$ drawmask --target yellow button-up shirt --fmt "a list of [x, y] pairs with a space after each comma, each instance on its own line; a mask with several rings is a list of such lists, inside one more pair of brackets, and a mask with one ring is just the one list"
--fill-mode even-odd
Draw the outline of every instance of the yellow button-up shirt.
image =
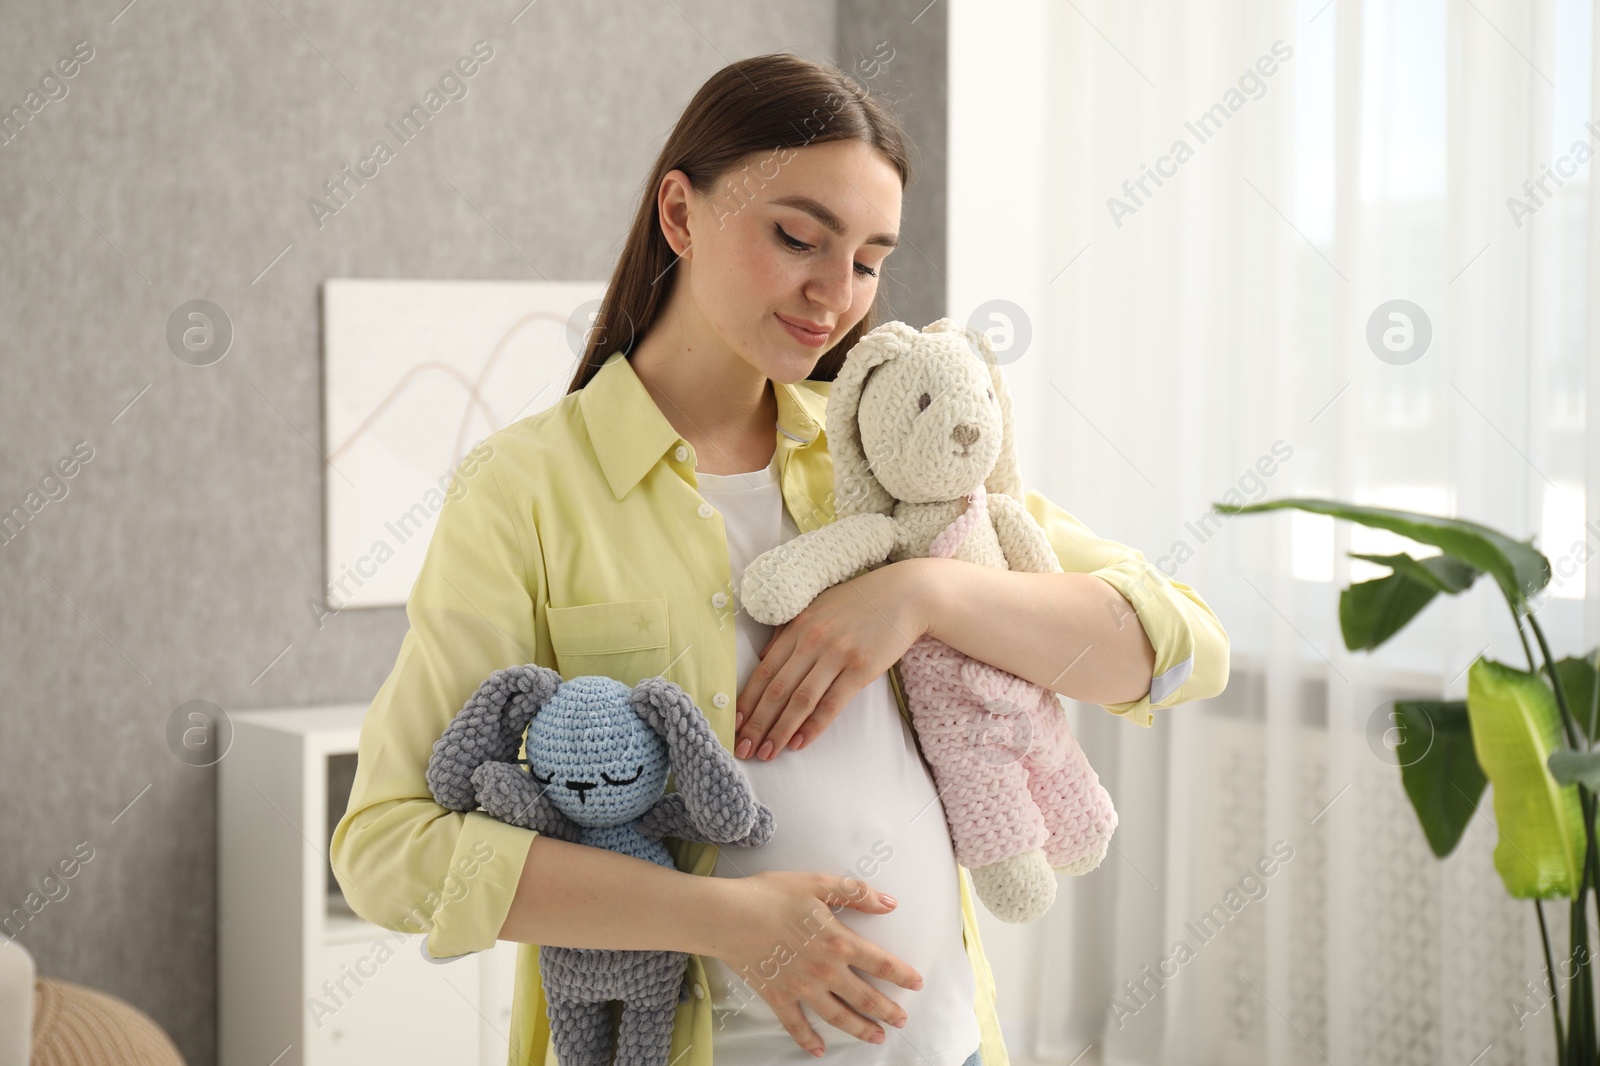
[[[424, 776], [434, 743], [483, 680], [497, 669], [530, 662], [558, 670], [564, 678], [601, 673], [630, 684], [659, 673], [681, 686], [704, 712], [719, 740], [731, 749], [737, 700], [734, 592], [722, 516], [697, 493], [694, 450], [662, 415], [625, 357], [616, 351], [585, 385], [545, 410], [489, 435], [457, 468], [407, 605], [408, 627], [395, 664], [364, 718], [350, 804], [331, 837], [330, 859], [353, 911], [389, 930], [428, 933], [427, 951], [438, 959], [492, 948], [509, 911], [534, 831], [500, 822], [481, 811], [455, 813], [434, 802]], [[1219, 694], [1228, 676], [1228, 639], [1214, 613], [1191, 588], [1158, 572], [1133, 548], [1099, 537], [1034, 490], [1026, 491], [1026, 507], [1044, 529], [1065, 571], [1093, 572], [1130, 601], [1155, 650], [1154, 680], [1147, 696], [1106, 709], [1148, 726], [1152, 710]], [[773, 383], [778, 407], [777, 454], [784, 503], [802, 533], [832, 521], [832, 464], [823, 430], [830, 382]], [[555, 1064], [535, 944], [518, 947], [510, 1063]], [[983, 1066], [1008, 1063], [995, 1004], [995, 983], [981, 944], [966, 873], [958, 867], [964, 945], [974, 972]], [[679, 1001], [670, 1059], [682, 1066], [711, 1066], [713, 1039], [711, 996]], [[678, 869], [707, 877], [715, 868], [718, 846], [666, 838]], [[901, 712], [910, 722], [897, 666], [888, 673]], [[689, 955], [690, 979], [708, 988], [702, 959]]]

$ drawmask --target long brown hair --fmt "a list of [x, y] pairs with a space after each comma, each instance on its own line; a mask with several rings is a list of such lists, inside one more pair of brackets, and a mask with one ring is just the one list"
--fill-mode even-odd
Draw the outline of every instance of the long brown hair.
[[[625, 357], [663, 311], [677, 272], [671, 270], [676, 256], [660, 228], [656, 200], [662, 180], [671, 170], [683, 170], [700, 196], [710, 196], [723, 177], [755, 153], [773, 153], [810, 144], [853, 139], [872, 145], [898, 170], [903, 188], [912, 180], [905, 132], [895, 117], [868, 94], [862, 85], [839, 68], [785, 52], [746, 58], [723, 67], [700, 87], [669, 135], [647, 180], [625, 245], [615, 267], [568, 394], [584, 386], [611, 353], [624, 344]], [[863, 318], [820, 358], [809, 379], [831, 381], [859, 337], [876, 326], [876, 299]]]

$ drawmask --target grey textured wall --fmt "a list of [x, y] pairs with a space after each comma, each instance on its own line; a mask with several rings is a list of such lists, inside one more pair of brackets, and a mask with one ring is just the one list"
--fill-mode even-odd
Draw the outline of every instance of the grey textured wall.
[[[868, 83], [898, 103], [921, 155], [887, 289], [893, 315], [920, 323], [944, 313], [945, 16], [942, 4], [816, 0], [771, 5], [702, 0], [466, 4], [346, 2], [32, 4], [3, 0], [0, 16], [0, 108], [9, 111], [84, 40], [93, 53], [0, 152], [0, 509], [38, 508], [0, 540], [0, 753], [0, 917], [20, 912], [19, 933], [45, 975], [87, 984], [126, 998], [165, 1026], [194, 1066], [215, 1062], [215, 772], [177, 759], [167, 736], [175, 708], [197, 698], [231, 708], [369, 701], [393, 664], [406, 624], [402, 609], [346, 610], [319, 627], [309, 605], [321, 597], [323, 512], [318, 285], [327, 276], [590, 279], [607, 277], [648, 165], [684, 103], [704, 78], [732, 58], [781, 49], [853, 65], [894, 53]], [[494, 54], [417, 137], [319, 228], [306, 205], [480, 39]], [[196, 298], [220, 305], [235, 331], [225, 358], [201, 367], [176, 359], [166, 338], [173, 310]], [[76, 857], [74, 876], [60, 879], [58, 863]]]
[[946, 314], [947, 110], [948, 65], [947, 6], [936, 0], [838, 0], [838, 28], [835, 61], [895, 108], [912, 142], [913, 183], [905, 192], [902, 208], [901, 245], [887, 262], [893, 264], [880, 288], [881, 319], [897, 318], [920, 327]]

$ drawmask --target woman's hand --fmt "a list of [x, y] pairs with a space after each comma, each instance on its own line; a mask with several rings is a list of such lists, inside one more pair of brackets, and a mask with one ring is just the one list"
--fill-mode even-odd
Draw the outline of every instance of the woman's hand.
[[[875, 1018], [902, 1028], [908, 1016], [903, 1008], [851, 969], [914, 990], [922, 989], [922, 975], [902, 960], [868, 940], [834, 916], [839, 908], [848, 905], [866, 913], [888, 913], [897, 905], [893, 898], [852, 877], [804, 871], [765, 871], [746, 877], [712, 879], [726, 905], [718, 907], [717, 935], [727, 937], [704, 952], [724, 962], [767, 1002], [797, 1044], [819, 1057], [826, 1047], [800, 1008], [803, 1003], [830, 1025], [870, 1043], [883, 1043], [888, 1037]], [[795, 931], [815, 930], [802, 940]]]
[[931, 571], [941, 560], [917, 558], [888, 564], [825, 590], [792, 620], [777, 627], [739, 696], [736, 709], [734, 755], [770, 759], [786, 746], [798, 749], [819, 735], [858, 691], [885, 672], [930, 628], [934, 586]]

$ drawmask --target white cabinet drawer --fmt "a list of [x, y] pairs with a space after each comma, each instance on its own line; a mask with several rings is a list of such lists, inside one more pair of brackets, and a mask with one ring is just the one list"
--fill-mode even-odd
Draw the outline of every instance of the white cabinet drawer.
[[493, 949], [482, 953], [482, 984], [480, 1002], [483, 1017], [480, 1021], [482, 1039], [480, 1061], [481, 1066], [505, 1066], [510, 1055], [509, 1038], [513, 1009], [518, 943], [501, 940]]
[[483, 967], [481, 959], [474, 956], [439, 965], [421, 958], [418, 935], [401, 937], [385, 932], [370, 941], [323, 946], [308, 962], [306, 1021], [306, 1066], [436, 1066], [440, 1063], [472, 1062], [479, 1059], [481, 1018], [477, 1008]]

